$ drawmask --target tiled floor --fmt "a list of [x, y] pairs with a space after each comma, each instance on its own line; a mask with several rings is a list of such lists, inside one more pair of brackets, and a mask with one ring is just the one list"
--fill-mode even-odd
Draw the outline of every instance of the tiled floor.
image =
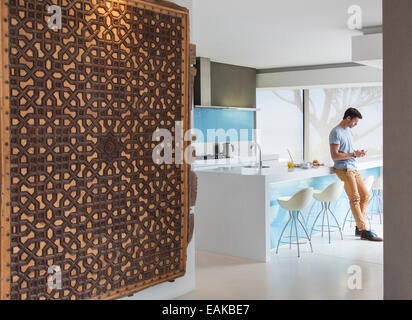
[[[338, 233], [334, 232], [332, 236], [332, 244], [328, 243], [327, 237], [314, 236], [313, 241], [314, 253], [311, 253], [308, 245], [302, 245], [301, 257], [297, 258], [296, 246], [290, 250], [288, 246], [280, 248], [278, 256], [274, 252], [270, 263], [263, 263], [240, 258], [221, 255], [203, 251], [196, 251], [196, 290], [177, 299], [314, 299], [383, 299], [383, 243], [379, 243], [360, 240], [353, 235], [354, 227], [350, 228], [348, 224], [344, 232], [344, 241], [340, 240]], [[359, 266], [361, 271], [361, 281], [362, 289], [350, 290], [347, 282], [351, 276], [347, 270], [352, 266]], [[378, 224], [379, 218], [375, 216], [372, 228], [375, 232], [382, 236], [382, 226]]]

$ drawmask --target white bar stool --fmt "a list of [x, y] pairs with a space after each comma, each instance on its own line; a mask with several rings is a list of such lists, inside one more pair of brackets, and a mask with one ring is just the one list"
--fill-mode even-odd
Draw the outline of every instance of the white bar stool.
[[[289, 243], [290, 245], [295, 244], [297, 245], [298, 257], [300, 257], [300, 248], [299, 237], [298, 231], [297, 222], [299, 222], [306, 235], [306, 238], [309, 242], [312, 253], [313, 250], [310, 237], [304, 225], [299, 217], [299, 213], [310, 205], [312, 199], [313, 193], [313, 188], [307, 188], [298, 192], [291, 197], [281, 197], [277, 199], [280, 206], [289, 212], [289, 219], [282, 231], [277, 246], [276, 253], [277, 255], [280, 243]], [[285, 231], [290, 223], [291, 230], [288, 242], [282, 241], [282, 238]], [[292, 242], [293, 226], [295, 231], [296, 242]]]
[[[344, 184], [341, 180], [330, 185], [323, 190], [315, 190], [313, 196], [316, 200], [320, 201], [322, 205], [322, 209], [316, 217], [313, 224], [310, 235], [312, 236], [313, 230], [320, 231], [320, 230], [315, 229], [316, 223], [321, 214], [323, 213], [321, 226], [322, 238], [323, 236], [325, 224], [324, 226], [325, 215], [327, 220], [328, 233], [329, 237], [329, 243], [331, 243], [331, 238], [330, 234], [331, 232], [331, 228], [338, 228], [341, 235], [343, 241], [343, 236], [342, 231], [338, 222], [335, 216], [330, 208], [330, 203], [337, 201], [340, 197], [343, 191]], [[335, 220], [336, 225], [330, 225], [329, 216], [329, 212]]]
[[[369, 220], [371, 221], [373, 217], [373, 215], [378, 214], [379, 214], [380, 220], [380, 224], [382, 224], [383, 200], [382, 202], [383, 182], [383, 178], [381, 174], [373, 183], [372, 186], [372, 195], [370, 200], [371, 206], [370, 212], [370, 216]], [[374, 206], [374, 203], [377, 201], [378, 212], [374, 212], [373, 210]]]
[[[373, 184], [374, 184], [374, 180], [375, 180], [373, 176], [369, 176], [365, 179], [364, 180], [364, 184], [369, 193], [371, 189]], [[345, 218], [343, 224], [342, 229], [344, 229], [346, 221], [348, 221], [350, 222], [350, 226], [352, 226], [352, 222], [355, 222], [353, 215], [350, 215], [348, 219], [349, 212], [351, 211], [350, 205], [349, 204], [349, 208], [345, 216]], [[371, 220], [372, 219], [368, 218], [370, 226], [371, 228]]]

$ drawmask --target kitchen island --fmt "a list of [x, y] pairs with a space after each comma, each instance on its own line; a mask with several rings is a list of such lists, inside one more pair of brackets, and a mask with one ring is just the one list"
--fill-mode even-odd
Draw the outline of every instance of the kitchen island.
[[[310, 187], [321, 189], [338, 179], [329, 165], [310, 169], [294, 168], [288, 168], [286, 163], [280, 162], [275, 165], [271, 164], [270, 168], [262, 168], [230, 167], [196, 170], [199, 178], [198, 197], [195, 222], [196, 249], [209, 251], [227, 255], [242, 257], [265, 262], [270, 260], [271, 252], [279, 235], [279, 229], [287, 220], [287, 214], [276, 205], [276, 197], [281, 196], [290, 196], [303, 188]], [[369, 175], [378, 176], [383, 166], [382, 158], [369, 158], [358, 159], [358, 169], [364, 178]], [[348, 206], [344, 201], [344, 195], [339, 203], [340, 209], [340, 223], [344, 222], [341, 213], [347, 210]], [[305, 214], [313, 216], [314, 206], [311, 206]]]

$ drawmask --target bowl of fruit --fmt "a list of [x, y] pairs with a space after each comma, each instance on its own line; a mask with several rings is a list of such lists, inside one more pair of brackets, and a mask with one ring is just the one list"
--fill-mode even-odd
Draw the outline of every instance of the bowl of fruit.
[[317, 167], [324, 166], [324, 164], [319, 162], [318, 160], [314, 160], [312, 163], [313, 168], [314, 167]]

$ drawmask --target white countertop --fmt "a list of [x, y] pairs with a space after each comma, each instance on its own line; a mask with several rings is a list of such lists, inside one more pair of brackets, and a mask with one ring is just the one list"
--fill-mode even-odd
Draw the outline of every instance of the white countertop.
[[[199, 173], [210, 174], [226, 174], [244, 176], [262, 176], [267, 178], [274, 182], [305, 179], [310, 178], [329, 175], [334, 173], [333, 167], [329, 166], [322, 166], [309, 169], [295, 168], [287, 168], [287, 162], [279, 162], [275, 165], [271, 164], [270, 168], [264, 168], [260, 170], [257, 168], [233, 167], [225, 167], [210, 169], [207, 168], [195, 170]], [[358, 170], [361, 170], [383, 166], [383, 161], [381, 157], [366, 157], [357, 160], [357, 166]]]
[[[196, 170], [199, 179], [195, 221], [196, 237], [196, 248], [221, 254], [242, 257], [267, 262], [272, 258], [271, 247], [271, 224], [272, 220], [271, 197], [271, 186], [285, 182], [298, 181], [319, 177], [325, 177], [334, 173], [330, 165], [311, 169], [294, 168], [288, 169], [287, 162], [273, 162], [269, 169], [250, 169], [239, 167], [213, 168], [207, 168]], [[362, 170], [384, 166], [381, 158], [366, 157], [358, 160], [358, 169]], [[296, 191], [299, 190], [299, 182], [296, 182]]]
[[[256, 162], [256, 156], [244, 156], [240, 157], [238, 156], [234, 156], [230, 158], [216, 159], [211, 159], [205, 160], [199, 159], [195, 161], [193, 165], [196, 167], [211, 166], [217, 166], [221, 165], [228, 166], [232, 165], [233, 166], [245, 165], [250, 164]], [[278, 160], [279, 156], [275, 154], [263, 154], [262, 157], [262, 161], [274, 161]]]

